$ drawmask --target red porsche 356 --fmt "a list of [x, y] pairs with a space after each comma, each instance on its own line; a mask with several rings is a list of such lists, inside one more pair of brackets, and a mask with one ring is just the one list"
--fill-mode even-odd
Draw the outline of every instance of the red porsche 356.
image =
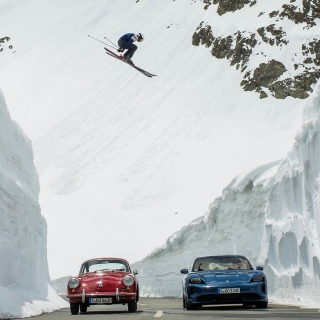
[[138, 282], [136, 278], [137, 271], [135, 270], [131, 271], [130, 265], [125, 259], [119, 258], [98, 258], [85, 261], [81, 266], [79, 274], [77, 277], [72, 277], [69, 279], [67, 287], [68, 291], [67, 297], [70, 302], [70, 309], [72, 314], [74, 315], [79, 313], [79, 307], [81, 313], [85, 313], [88, 307], [96, 305], [124, 304], [128, 304], [128, 312], [135, 312], [137, 309], [137, 303], [139, 299], [139, 291]]

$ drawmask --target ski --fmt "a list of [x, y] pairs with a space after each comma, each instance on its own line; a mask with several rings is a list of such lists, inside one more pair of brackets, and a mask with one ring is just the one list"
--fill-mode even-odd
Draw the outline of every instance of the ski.
[[117, 55], [117, 54], [110, 50], [106, 48], [104, 48], [109, 56], [113, 57], [129, 65], [137, 70], [143, 74], [148, 77], [152, 77], [157, 75], [152, 74], [147, 71], [136, 66], [129, 63], [122, 58], [122, 56]]

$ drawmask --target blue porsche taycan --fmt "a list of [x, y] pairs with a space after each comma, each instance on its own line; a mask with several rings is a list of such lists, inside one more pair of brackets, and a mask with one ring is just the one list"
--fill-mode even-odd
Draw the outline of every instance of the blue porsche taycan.
[[197, 257], [194, 262], [191, 273], [188, 269], [182, 269], [181, 273], [186, 275], [183, 278], [183, 307], [188, 310], [195, 309], [204, 305], [225, 304], [241, 304], [245, 306], [250, 305], [254, 305], [258, 308], [267, 308], [268, 302], [267, 280], [262, 267], [258, 266], [254, 269], [246, 257], [239, 255], [219, 255], [215, 256], [211, 256]]

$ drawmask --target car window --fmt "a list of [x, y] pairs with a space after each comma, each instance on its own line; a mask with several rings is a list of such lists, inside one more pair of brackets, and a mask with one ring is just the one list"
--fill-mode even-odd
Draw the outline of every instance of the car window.
[[234, 257], [223, 256], [219, 257], [207, 257], [199, 259], [196, 259], [192, 271], [198, 271], [221, 270], [234, 270], [238, 269], [245, 270], [251, 270], [253, 269], [251, 265], [247, 259], [243, 257]]
[[130, 271], [129, 267], [125, 261], [119, 260], [93, 260], [86, 262], [82, 265], [80, 270], [80, 274], [92, 272], [116, 272], [114, 271], [121, 272], [130, 272]]

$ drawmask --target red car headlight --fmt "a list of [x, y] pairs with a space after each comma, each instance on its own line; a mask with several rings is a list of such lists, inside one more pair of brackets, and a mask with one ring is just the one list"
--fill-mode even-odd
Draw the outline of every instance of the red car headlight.
[[134, 279], [130, 276], [125, 276], [123, 279], [123, 284], [126, 286], [130, 286], [134, 283]]
[[68, 283], [68, 286], [72, 289], [73, 289], [79, 286], [79, 280], [76, 278], [71, 278]]

